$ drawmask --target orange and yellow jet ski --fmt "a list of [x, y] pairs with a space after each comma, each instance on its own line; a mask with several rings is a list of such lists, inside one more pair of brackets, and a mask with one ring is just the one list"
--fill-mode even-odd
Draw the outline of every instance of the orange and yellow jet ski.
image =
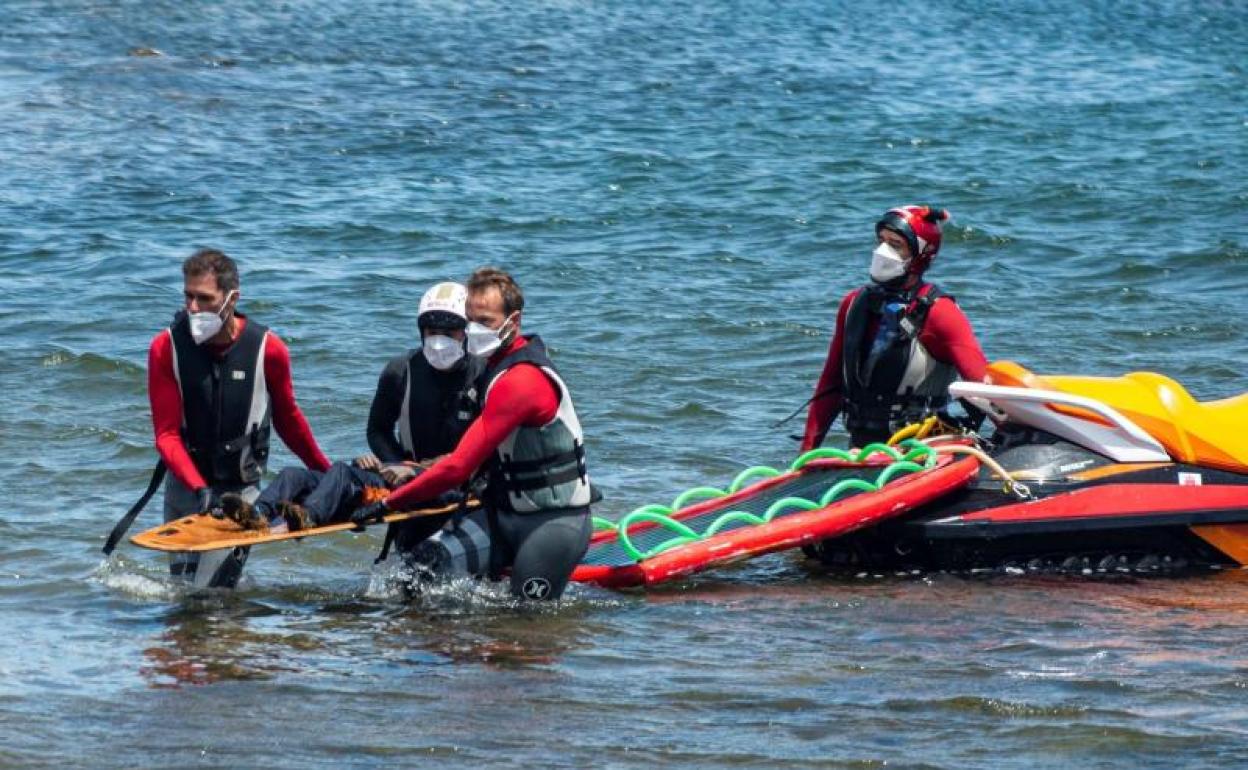
[[[999, 425], [991, 437], [977, 442], [987, 457], [973, 483], [878, 525], [806, 550], [829, 565], [852, 570], [925, 569], [1091, 572], [1151, 572], [1248, 565], [1248, 394], [1213, 402], [1198, 402], [1177, 382], [1160, 374], [1138, 372], [1119, 377], [1039, 376], [1012, 362], [999, 362], [989, 367], [990, 384], [956, 382], [949, 391], [992, 415]], [[927, 439], [935, 445], [947, 439]]]

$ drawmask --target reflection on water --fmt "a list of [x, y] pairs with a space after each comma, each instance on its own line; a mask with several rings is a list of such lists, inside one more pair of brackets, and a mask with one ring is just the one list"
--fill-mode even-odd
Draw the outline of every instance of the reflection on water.
[[298, 671], [290, 662], [296, 657], [291, 653], [302, 653], [321, 648], [325, 642], [310, 634], [260, 630], [252, 626], [252, 621], [267, 614], [262, 605], [231, 597], [222, 599], [184, 599], [167, 613], [164, 619], [167, 628], [159, 637], [158, 643], [143, 649], [144, 664], [140, 668], [141, 675], [154, 687], [179, 687], [185, 685], [204, 685], [222, 681], [262, 679], [283, 671]]
[[[970, 768], [986, 756], [1111, 755], [1145, 767], [1149, 757], [1179, 753], [1196, 768], [1208, 757], [1237, 757], [1237, 740], [1248, 727], [1239, 708], [1248, 662], [1238, 651], [1248, 623], [1248, 573], [1234, 572], [1190, 577], [905, 574], [878, 578], [825, 574], [793, 556], [776, 555], [649, 591], [613, 592], [577, 585], [559, 605], [518, 604], [501, 584], [466, 580], [425, 587], [408, 598], [394, 584], [397, 573], [384, 565], [365, 577], [366, 555], [354, 580], [318, 585], [316, 569], [276, 578], [259, 559], [253, 584], [233, 594], [186, 597], [136, 564], [112, 564], [106, 586], [133, 586], [150, 611], [132, 615], [144, 638], [137, 674], [147, 696], [127, 692], [126, 699], [173, 697], [148, 704], [145, 719], [187, 743], [201, 740], [195, 724], [178, 721], [190, 703], [232, 715], [229, 727], [213, 728], [218, 742], [238, 736], [262, 756], [279, 757], [288, 744], [270, 749], [272, 730], [295, 730], [304, 742], [310, 725], [336, 714], [351, 735], [317, 735], [310, 752], [451, 752], [463, 766], [479, 766], [501, 744], [544, 766], [570, 751], [578, 765], [607, 762], [630, 767], [685, 755], [693, 765], [718, 766], [754, 759], [758, 766], [807, 766], [809, 757], [831, 758], [829, 766], [907, 764]], [[950, 740], [940, 748], [911, 751], [884, 738], [903, 730]], [[405, 715], [404, 732], [393, 733], [396, 713]], [[517, 703], [534, 722], [515, 719]], [[302, 560], [318, 554], [290, 548]], [[1023, 761], [990, 766], [1030, 767]], [[466, 726], [491, 724], [489, 733]]]
[[568, 651], [586, 644], [582, 639], [575, 619], [546, 617], [535, 623], [532, 618], [501, 616], [484, 623], [453, 620], [448, 623], [434, 624], [424, 627], [415, 642], [423, 649], [440, 656], [453, 663], [478, 663], [499, 668], [556, 665]]
[[266, 679], [283, 672], [305, 672], [312, 668], [339, 668], [357, 654], [363, 662], [418, 666], [473, 663], [496, 667], [555, 666], [567, 652], [584, 644], [585, 612], [613, 601], [578, 597], [594, 593], [588, 589], [573, 590], [562, 602], [541, 605], [519, 602], [509, 595], [506, 583], [460, 580], [382, 599], [352, 596], [334, 596], [300, 589], [255, 591], [181, 598], [161, 619], [166, 629], [143, 652], [142, 678], [152, 687], [171, 688], [228, 681]]

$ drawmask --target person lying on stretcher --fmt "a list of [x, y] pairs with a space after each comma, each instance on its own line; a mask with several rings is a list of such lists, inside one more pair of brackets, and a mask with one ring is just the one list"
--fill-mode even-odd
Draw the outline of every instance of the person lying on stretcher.
[[[259, 529], [296, 531], [348, 520], [355, 510], [385, 498], [391, 490], [413, 479], [437, 459], [429, 459], [419, 463], [408, 461], [383, 465], [374, 454], [368, 453], [350, 463], [334, 462], [326, 473], [298, 467], [284, 468], [274, 481], [264, 488], [254, 503], [249, 503], [239, 494], [227, 493], [221, 497], [221, 508], [225, 517], [238, 523], [245, 529]], [[439, 498], [439, 503], [457, 502], [462, 495], [457, 492]]]

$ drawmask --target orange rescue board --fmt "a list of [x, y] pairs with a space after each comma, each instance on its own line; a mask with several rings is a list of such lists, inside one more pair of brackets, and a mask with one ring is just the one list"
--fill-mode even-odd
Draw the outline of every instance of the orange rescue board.
[[[245, 530], [236, 522], [199, 512], [147, 530], [131, 537], [131, 542], [140, 547], [168, 552], [192, 552], [209, 551], [324, 535], [352, 530], [355, 526], [349, 521], [296, 531]], [[414, 518], [454, 513], [459, 507], [458, 502], [444, 506], [388, 514], [383, 520], [387, 523], [394, 523]], [[479, 503], [470, 499], [469, 508], [476, 507]]]

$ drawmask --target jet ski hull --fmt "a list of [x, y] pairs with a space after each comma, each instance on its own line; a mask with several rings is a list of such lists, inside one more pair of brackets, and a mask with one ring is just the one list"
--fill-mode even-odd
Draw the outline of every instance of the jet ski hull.
[[989, 452], [1027, 486], [1032, 499], [1021, 499], [1003, 490], [1001, 481], [985, 468], [970, 486], [911, 511], [906, 517], [837, 541], [824, 542], [812, 554], [829, 565], [850, 571], [1014, 569], [1084, 573], [1114, 571], [1149, 572], [1248, 566], [1248, 475], [1173, 462], [1119, 463], [1039, 430], [1004, 432]]

